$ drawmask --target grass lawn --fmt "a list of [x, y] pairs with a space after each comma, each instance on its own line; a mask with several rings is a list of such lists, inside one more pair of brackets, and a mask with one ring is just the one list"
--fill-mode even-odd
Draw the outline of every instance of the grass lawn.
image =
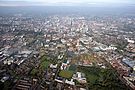
[[78, 68], [81, 72], [85, 73], [87, 80], [89, 89], [92, 90], [100, 90], [98, 89], [103, 90], [110, 90], [108, 89], [113, 90], [130, 90], [124, 85], [123, 84], [117, 77], [119, 77], [116, 75], [118, 75], [115, 70], [111, 69], [103, 69], [96, 67], [80, 67]]
[[98, 78], [99, 77], [93, 74], [88, 74], [88, 76], [86, 76], [87, 78], [90, 82], [91, 83], [93, 83], [94, 84]]
[[60, 70], [59, 76], [69, 79], [73, 76], [73, 72], [72, 71], [62, 70], [61, 72]]
[[96, 68], [90, 67], [92, 68], [79, 68], [79, 71], [85, 73], [88, 83], [90, 83], [94, 84], [95, 83], [98, 78], [99, 80], [99, 75], [98, 74], [100, 71], [101, 70]]
[[48, 66], [50, 65], [50, 62], [48, 61], [43, 61], [40, 66], [41, 69], [45, 69], [49, 67]]

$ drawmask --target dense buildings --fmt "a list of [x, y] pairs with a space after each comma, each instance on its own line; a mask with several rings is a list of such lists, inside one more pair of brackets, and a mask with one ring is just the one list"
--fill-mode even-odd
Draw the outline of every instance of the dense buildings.
[[[58, 90], [86, 90], [90, 89], [99, 88], [105, 89], [114, 87], [114, 89], [122, 90], [135, 89], [135, 29], [135, 17], [126, 15], [106, 15], [102, 16], [96, 15], [92, 16], [92, 15], [87, 16], [85, 15], [53, 15], [45, 16], [41, 14], [39, 17], [34, 16], [30, 14], [17, 13], [5, 16], [0, 15], [0, 85], [3, 90], [9, 89], [14, 90]], [[96, 82], [100, 85], [96, 87]], [[113, 79], [111, 83], [109, 80]], [[106, 76], [110, 74], [110, 77]], [[90, 71], [90, 74], [87, 73]]]

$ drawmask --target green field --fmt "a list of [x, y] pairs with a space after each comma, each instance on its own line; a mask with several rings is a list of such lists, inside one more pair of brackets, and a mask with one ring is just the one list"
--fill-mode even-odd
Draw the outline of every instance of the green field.
[[59, 76], [69, 79], [73, 76], [73, 72], [72, 71], [62, 70], [61, 70], [59, 74]]
[[48, 61], [43, 61], [40, 66], [41, 69], [47, 69], [50, 64], [50, 62]]
[[87, 77], [90, 82], [91, 83], [95, 83], [96, 81], [97, 79], [98, 81], [98, 76], [97, 76], [93, 74], [88, 74]]
[[48, 68], [48, 67], [51, 63], [47, 58], [46, 56], [43, 56], [41, 59], [40, 67], [39, 68], [43, 70]]
[[92, 67], [80, 67], [77, 69], [81, 72], [85, 73], [89, 89], [90, 90], [130, 90], [118, 79], [118, 75], [116, 71], [111, 69], [102, 69], [94, 66]]

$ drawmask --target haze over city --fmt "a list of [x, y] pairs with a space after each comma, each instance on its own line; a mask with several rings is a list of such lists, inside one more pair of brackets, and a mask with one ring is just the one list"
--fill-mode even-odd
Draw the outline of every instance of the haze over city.
[[135, 0], [0, 0], [0, 90], [135, 90]]
[[108, 4], [113, 6], [118, 5], [134, 5], [135, 3], [135, 1], [133, 0], [2, 0], [0, 1], [1, 3], [0, 5], [3, 6], [17, 6], [21, 5], [19, 6], [32, 5], [39, 5], [37, 6], [49, 5], [54, 6], [52, 5], [57, 6], [55, 5], [59, 6], [63, 5], [63, 6], [67, 5], [65, 6], [72, 6], [77, 5], [81, 6], [82, 4], [82, 6], [89, 5], [108, 5]]

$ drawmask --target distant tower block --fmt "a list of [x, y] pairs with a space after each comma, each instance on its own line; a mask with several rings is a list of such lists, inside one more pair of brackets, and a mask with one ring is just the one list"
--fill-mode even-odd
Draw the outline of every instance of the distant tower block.
[[72, 31], [72, 25], [73, 23], [71, 18], [71, 20], [70, 31]]
[[80, 46], [80, 40], [77, 40], [77, 47]]
[[71, 28], [73, 23], [72, 20], [71, 18], [71, 20]]

